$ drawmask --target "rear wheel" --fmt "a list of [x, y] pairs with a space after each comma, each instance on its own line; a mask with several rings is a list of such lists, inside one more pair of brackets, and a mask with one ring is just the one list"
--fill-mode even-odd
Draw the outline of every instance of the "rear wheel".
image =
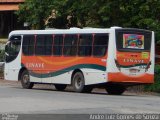
[[29, 72], [26, 70], [25, 69], [22, 73], [21, 78], [21, 83], [23, 88], [28, 89], [32, 89], [32, 88], [34, 85], [34, 83], [30, 82]]
[[64, 89], [68, 86], [65, 84], [54, 84], [56, 89], [59, 91], [61, 91], [66, 90]]
[[123, 85], [119, 85], [114, 84], [110, 85], [109, 85], [105, 88], [109, 95], [119, 95], [123, 94], [123, 93], [126, 89]]
[[84, 77], [82, 73], [80, 72], [76, 72], [73, 77], [72, 84], [73, 88], [75, 92], [83, 92], [83, 91], [85, 84]]
[[83, 90], [84, 93], [91, 93], [93, 89], [93, 87], [91, 86], [85, 86]]
[[90, 86], [85, 86], [85, 82], [84, 77], [82, 73], [83, 72], [77, 72], [73, 75], [72, 84], [73, 88], [75, 92], [80, 92], [78, 93], [83, 92], [90, 93], [91, 92], [93, 88]]

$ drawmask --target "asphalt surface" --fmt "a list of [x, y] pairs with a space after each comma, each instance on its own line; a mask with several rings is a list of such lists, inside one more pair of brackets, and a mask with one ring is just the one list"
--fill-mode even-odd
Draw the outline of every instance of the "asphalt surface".
[[79, 93], [75, 93], [69, 90], [68, 90], [64, 92], [60, 92], [55, 90], [54, 86], [43, 85], [37, 86], [39, 87], [36, 86], [32, 89], [23, 89], [20, 84], [21, 83], [15, 82], [8, 82], [4, 81], [6, 82], [0, 82], [0, 113], [3, 114], [7, 113], [18, 114], [108, 114], [112, 114], [116, 113], [120, 114], [149, 113], [160, 113], [160, 96], [156, 95], [135, 94], [131, 93], [124, 93], [124, 95], [117, 96], [115, 95], [107, 95], [104, 90], [94, 90], [91, 94]]

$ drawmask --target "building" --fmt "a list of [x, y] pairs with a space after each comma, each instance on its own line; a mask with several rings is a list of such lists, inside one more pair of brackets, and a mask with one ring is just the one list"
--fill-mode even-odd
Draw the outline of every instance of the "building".
[[23, 29], [23, 23], [19, 23], [17, 17], [17, 16], [13, 13], [19, 9], [19, 4], [23, 3], [25, 1], [23, 0], [0, 0], [0, 38], [3, 37], [7, 37], [9, 32], [13, 30], [19, 29]]

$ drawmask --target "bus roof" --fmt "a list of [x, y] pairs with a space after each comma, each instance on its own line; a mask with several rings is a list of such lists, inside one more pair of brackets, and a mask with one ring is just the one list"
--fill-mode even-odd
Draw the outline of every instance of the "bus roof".
[[108, 33], [109, 31], [109, 29], [97, 28], [82, 28], [84, 29], [76, 28], [72, 28], [68, 29], [54, 29], [40, 30], [17, 30], [10, 32], [9, 36], [13, 35], [14, 34], [22, 34], [20, 35], [27, 34], [67, 34], [74, 33], [72, 34], [83, 33]]
[[[74, 27], [73, 28], [67, 29], [54, 29], [50, 28], [45, 30], [17, 30], [10, 32], [9, 37], [12, 35], [18, 35], [33, 34], [31, 35], [36, 34], [76, 34], [81, 33], [79, 34], [86, 33], [110, 33], [111, 30], [116, 29], [125, 29], [120, 27], [103, 28], [90, 28], [86, 27], [88, 28], [82, 28], [84, 29]], [[124, 28], [127, 29], [136, 29], [134, 28]]]

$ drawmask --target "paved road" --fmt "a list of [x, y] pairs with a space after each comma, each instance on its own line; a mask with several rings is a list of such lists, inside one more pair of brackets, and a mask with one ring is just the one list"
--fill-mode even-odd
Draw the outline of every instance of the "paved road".
[[44, 89], [45, 87], [42, 88], [36, 87], [32, 89], [22, 89], [19, 83], [13, 84], [15, 85], [7, 84], [1, 84], [0, 82], [0, 113], [10, 113], [41, 114], [50, 114], [54, 113], [54, 114], [58, 113], [65, 114], [86, 114], [97, 113], [95, 114], [102, 113], [100, 114], [107, 113], [129, 113], [127, 114], [134, 113], [159, 113], [160, 111], [160, 96], [146, 95], [138, 95], [128, 94], [128, 93], [121, 96], [112, 96], [102, 92], [96, 93], [96, 92], [89, 94], [69, 92], [59, 92], [53, 89]]

